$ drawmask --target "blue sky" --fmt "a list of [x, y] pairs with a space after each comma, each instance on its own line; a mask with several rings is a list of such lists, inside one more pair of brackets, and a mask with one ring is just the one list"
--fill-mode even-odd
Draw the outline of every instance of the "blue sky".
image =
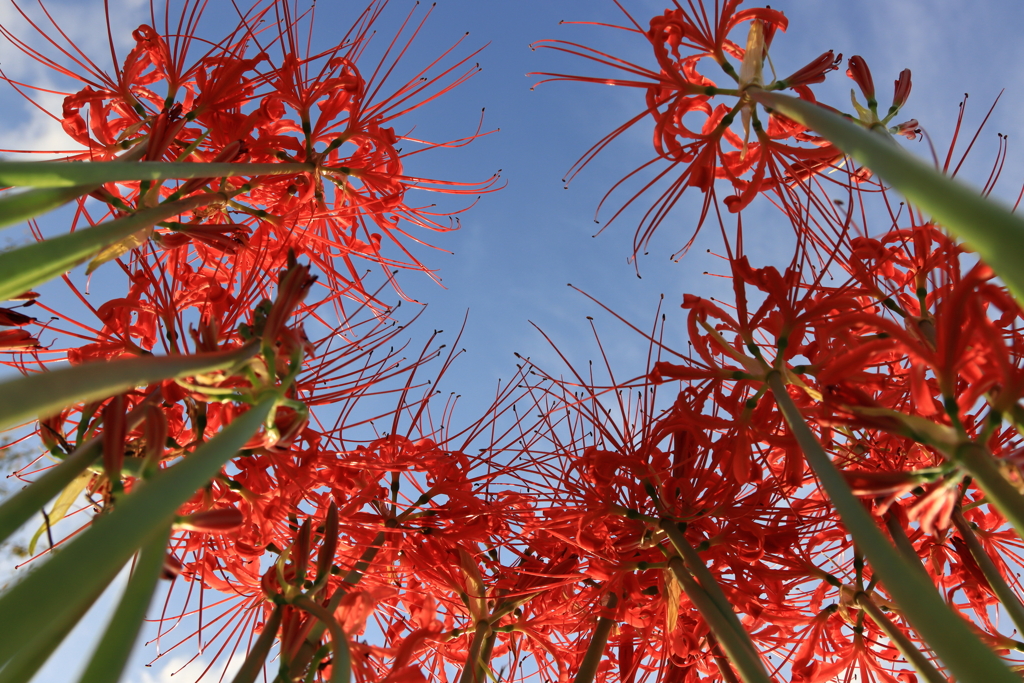
[[[688, 256], [676, 264], [666, 256], [683, 243], [692, 227], [695, 193], [659, 231], [648, 256], [639, 258], [640, 279], [628, 259], [639, 212], [629, 212], [595, 238], [594, 208], [608, 187], [649, 156], [650, 127], [639, 125], [563, 190], [562, 175], [592, 143], [643, 107], [639, 92], [585, 84], [548, 83], [531, 92], [530, 70], [601, 75], [601, 67], [528, 46], [532, 41], [549, 38], [577, 41], [643, 64], [653, 63], [645, 44], [628, 35], [596, 27], [559, 25], [559, 20], [618, 22], [622, 16], [610, 0], [439, 0], [413, 56], [438, 53], [469, 30], [465, 51], [490, 43], [479, 58], [483, 71], [459, 90], [421, 110], [415, 135], [441, 139], [473, 131], [481, 108], [486, 108], [485, 128], [501, 130], [465, 148], [421, 156], [410, 172], [457, 180], [482, 180], [500, 168], [508, 187], [486, 197], [462, 219], [462, 230], [434, 237], [433, 243], [455, 253], [422, 252], [425, 262], [439, 269], [444, 289], [424, 277], [403, 279], [408, 294], [430, 304], [410, 333], [422, 340], [432, 329], [444, 329], [450, 340], [468, 310], [469, 322], [459, 345], [467, 349], [442, 388], [463, 394], [461, 415], [466, 423], [474, 419], [473, 407], [489, 400], [496, 380], [513, 375], [516, 351], [557, 372], [561, 362], [529, 322], [537, 323], [573, 362], [584, 363], [596, 354], [586, 316], [595, 316], [605, 348], [624, 377], [642, 373], [647, 346], [566, 283], [576, 285], [639, 326], [649, 327], [661, 294], [671, 315], [686, 291], [708, 296], [723, 290], [724, 281], [702, 274], [720, 269], [720, 260], [704, 251], [719, 246], [713, 230], [706, 230]], [[972, 133], [1002, 87], [1007, 89], [962, 174], [983, 181], [996, 149], [996, 132], [1010, 134], [1010, 153], [996, 194], [1014, 198], [1024, 180], [1024, 162], [1016, 150], [1024, 77], [1024, 4], [1016, 0], [989, 0], [968, 5], [954, 0], [918, 0], [841, 2], [837, 0], [772, 0], [791, 19], [788, 33], [777, 35], [771, 55], [780, 75], [792, 72], [828, 49], [867, 58], [884, 105], [893, 79], [906, 66], [913, 71], [915, 86], [903, 118], [917, 118], [942, 150], [948, 141], [963, 93], [970, 93], [966, 130]], [[0, 134], [0, 148], [57, 147], [61, 136], [8, 93], [0, 99], [7, 126]], [[79, 45], [108, 65], [96, 2], [50, 2], [46, 4]], [[788, 229], [767, 206], [754, 206], [747, 221], [748, 251], [767, 262], [788, 256]], [[11, 78], [59, 86], [59, 82], [6, 46], [0, 45], [0, 63]], [[317, 40], [326, 42], [335, 26], [347, 26], [346, 8], [359, 3], [320, 0]], [[851, 82], [840, 70], [815, 89], [820, 99], [848, 110]], [[73, 645], [39, 676], [39, 681], [64, 681], [87, 636], [75, 636]], [[145, 19], [142, 2], [111, 2], [122, 38]], [[162, 662], [144, 670], [137, 657], [128, 681], [165, 680]], [[664, 9], [661, 2], [623, 0], [641, 22]], [[27, 38], [7, 0], [0, 0], [0, 22]], [[394, 0], [390, 17], [399, 16], [410, 3]], [[908, 143], [918, 154], [927, 154], [924, 143]], [[84, 629], [95, 633], [99, 621], [93, 618]], [[228, 4], [215, 1], [214, 13]]]

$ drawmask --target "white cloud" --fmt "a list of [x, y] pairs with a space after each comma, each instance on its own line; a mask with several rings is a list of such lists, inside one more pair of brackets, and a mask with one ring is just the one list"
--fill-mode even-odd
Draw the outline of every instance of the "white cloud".
[[[46, 7], [66, 37], [62, 38], [46, 17], [36, 8], [29, 12], [32, 22], [74, 55], [73, 45], [99, 68], [109, 72], [114, 70], [101, 2], [48, 2]], [[46, 150], [77, 149], [62, 129], [59, 122], [28, 102], [8, 85], [4, 85], [5, 91], [0, 100], [0, 112], [5, 124], [0, 130], [0, 149]], [[51, 69], [6, 40], [0, 39], [0, 64], [8, 78], [37, 87], [60, 92], [73, 92], [81, 88], [82, 84]], [[83, 71], [51, 44], [9, 3], [0, 6], [0, 23], [8, 32], [34, 49], [77, 72]], [[143, 0], [119, 1], [111, 14], [110, 26], [118, 58], [122, 59], [132, 45], [131, 33], [139, 24], [148, 19]], [[28, 94], [45, 110], [60, 115], [63, 95], [27, 90]], [[42, 158], [33, 154], [32, 159]]]
[[[149, 668], [130, 670], [122, 683], [192, 683], [199, 680], [202, 675], [202, 681], [212, 683], [220, 680], [231, 681], [244, 662], [244, 652], [231, 658], [226, 669], [223, 661], [216, 661], [210, 667], [210, 660], [201, 657], [191, 660], [186, 656], [172, 656], [160, 659]], [[203, 676], [208, 666], [210, 670]]]

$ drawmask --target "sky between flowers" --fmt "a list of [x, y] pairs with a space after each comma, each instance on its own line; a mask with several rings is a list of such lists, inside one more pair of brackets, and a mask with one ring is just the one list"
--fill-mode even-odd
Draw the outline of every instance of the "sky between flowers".
[[[592, 26], [559, 25], [559, 20], [622, 23], [623, 16], [610, 0], [439, 0], [407, 63], [434, 57], [469, 31], [459, 56], [490, 42], [479, 58], [483, 71], [466, 84], [407, 119], [416, 123], [415, 137], [450, 139], [472, 133], [484, 108], [484, 130], [501, 129], [463, 148], [420, 155], [406, 167], [411, 174], [470, 182], [483, 180], [500, 169], [508, 187], [485, 197], [461, 219], [461, 231], [432, 236], [431, 243], [455, 253], [421, 250], [415, 254], [438, 270], [444, 289], [418, 273], [406, 273], [401, 285], [410, 296], [429, 305], [410, 331], [418, 346], [433, 329], [443, 329], [450, 344], [468, 310], [468, 323], [459, 345], [467, 350], [440, 389], [464, 395], [456, 420], [472, 421], [475, 407], [489, 402], [497, 379], [513, 375], [516, 351], [555, 373], [561, 366], [556, 354], [528, 321], [540, 327], [572, 362], [583, 364], [597, 353], [586, 316], [595, 316], [605, 350], [624, 379], [644, 372], [646, 343], [566, 284], [572, 283], [643, 329], [650, 328], [660, 293], [666, 296], [663, 309], [672, 316], [684, 291], [711, 297], [726, 291], [728, 281], [703, 274], [721, 272], [723, 262], [705, 251], [721, 244], [710, 221], [690, 253], [677, 264], [666, 258], [687, 240], [701, 196], [692, 191], [658, 232], [649, 254], [629, 264], [633, 232], [646, 205], [643, 200], [599, 235], [592, 237], [619, 206], [613, 199], [595, 220], [595, 206], [609, 186], [650, 157], [650, 125], [636, 126], [563, 190], [562, 176], [590, 145], [644, 107], [637, 91], [584, 84], [551, 83], [529, 90], [538, 78], [523, 75], [530, 70], [602, 75], [602, 67], [544, 50], [531, 51], [528, 44], [546, 37], [579, 42], [640, 64], [654, 64], [646, 45], [632, 35]], [[961, 174], [981, 185], [996, 151], [996, 133], [1009, 134], [1009, 154], [996, 195], [1014, 199], [1024, 179], [1024, 155], [1020, 154], [1024, 74], [1024, 4], [1018, 0], [858, 0], [772, 0], [790, 19], [789, 31], [776, 37], [770, 57], [782, 77], [827, 50], [865, 57], [884, 101], [894, 78], [905, 66], [913, 71], [914, 91], [900, 118], [916, 118], [944, 151], [964, 93], [970, 93], [965, 126], [971, 135], [1002, 88], [1007, 88]], [[0, 148], [37, 149], [70, 148], [61, 129], [6, 88], [0, 98], [4, 120]], [[69, 36], [102, 67], [111, 67], [100, 2], [49, 0], [45, 5]], [[755, 265], [789, 260], [790, 232], [764, 200], [744, 214], [747, 248]], [[40, 681], [68, 681], [103, 621], [100, 615], [88, 619], [75, 637], [36, 678]], [[0, 66], [10, 78], [60, 90], [66, 85], [7, 45], [0, 43]], [[313, 44], [328, 45], [336, 28], [350, 25], [358, 0], [320, 0]], [[110, 0], [123, 55], [132, 30], [148, 19], [148, 2]], [[192, 680], [194, 666], [172, 679], [165, 659], [143, 670], [155, 654], [151, 649], [135, 657], [129, 681]], [[820, 99], [848, 111], [851, 82], [840, 70], [814, 89]], [[25, 39], [31, 34], [8, 0], [0, 0], [0, 22]], [[227, 0], [213, 0], [204, 25], [215, 36], [219, 19], [235, 24]], [[641, 24], [664, 9], [662, 1], [622, 0]], [[384, 35], [412, 4], [405, 0], [395, 0], [380, 27]], [[0, 237], [0, 247], [26, 237], [13, 228]], [[926, 141], [905, 143], [921, 156], [930, 156]], [[405, 302], [400, 315], [406, 321], [420, 306]], [[41, 100], [59, 113], [59, 97]], [[74, 274], [84, 289], [84, 274]]]

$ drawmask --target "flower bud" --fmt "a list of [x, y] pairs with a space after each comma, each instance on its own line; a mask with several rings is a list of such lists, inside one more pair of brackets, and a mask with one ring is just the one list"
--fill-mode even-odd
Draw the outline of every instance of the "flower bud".
[[911, 71], [905, 68], [900, 74], [899, 78], [894, 83], [894, 95], [892, 108], [897, 109], [901, 108], [907, 100], [911, 91], [912, 84], [911, 81]]
[[919, 123], [916, 119], [912, 119], [898, 125], [890, 130], [893, 134], [905, 136], [909, 140], [914, 140], [921, 133], [921, 129]]
[[169, 553], [165, 556], [161, 572], [161, 578], [165, 580], [172, 581], [180, 574], [183, 568], [183, 563], [176, 557], [173, 554]]
[[38, 339], [33, 336], [28, 332], [24, 330], [12, 330], [0, 331], [0, 350], [13, 349], [34, 348], [39, 346]]
[[829, 50], [804, 67], [783, 80], [787, 87], [794, 88], [823, 82], [829, 72], [837, 69], [842, 59], [842, 54], [835, 55], [834, 51]]
[[121, 394], [111, 399], [104, 407], [102, 412], [103, 424], [103, 432], [102, 437], [104, 470], [111, 484], [118, 484], [121, 479], [121, 472], [124, 460], [126, 435], [126, 403], [125, 396]]
[[176, 527], [190, 531], [202, 533], [225, 533], [237, 530], [244, 522], [244, 517], [238, 509], [233, 507], [227, 507], [200, 512], [179, 518]]
[[0, 325], [5, 326], [19, 327], [25, 325], [34, 321], [35, 319], [12, 309], [6, 308], [0, 308]]
[[869, 108], [876, 104], [875, 94], [875, 90], [871, 73], [864, 59], [858, 55], [855, 55], [849, 59], [848, 64], [847, 76], [854, 80], [867, 100]]

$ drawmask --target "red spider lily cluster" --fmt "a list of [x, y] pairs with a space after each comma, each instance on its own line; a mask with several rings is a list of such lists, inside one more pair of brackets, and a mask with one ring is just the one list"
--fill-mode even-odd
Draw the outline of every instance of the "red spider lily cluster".
[[[785, 78], [767, 78], [765, 61], [776, 33], [787, 30], [788, 21], [782, 12], [768, 8], [738, 9], [743, 0], [727, 0], [710, 12], [700, 3], [676, 4], [643, 26], [617, 1], [629, 23], [615, 28], [635, 34], [650, 43], [657, 66], [647, 68], [575, 43], [555, 40], [539, 41], [537, 46], [577, 55], [619, 72], [613, 78], [543, 73], [549, 79], [611, 84], [643, 89], [647, 107], [592, 146], [569, 172], [570, 180], [617, 137], [649, 118], [654, 121], [654, 158], [628, 174], [608, 192], [604, 199], [633, 179], [642, 185], [607, 222], [611, 222], [641, 196], [665, 186], [644, 215], [634, 241], [634, 255], [646, 249], [656, 228], [663, 223], [688, 188], [698, 188], [706, 196], [694, 234], [674, 257], [687, 251], [716, 202], [717, 180], [724, 180], [733, 191], [722, 202], [733, 214], [742, 211], [759, 193], [772, 192], [783, 202], [798, 202], [808, 183], [828, 171], [842, 167], [843, 155], [835, 146], [790, 119], [760, 107], [750, 94], [754, 91], [790, 91], [808, 102], [816, 102], [810, 86], [824, 81], [828, 73], [839, 68], [843, 56], [828, 51]], [[892, 106], [880, 121], [868, 70], [861, 57], [852, 57], [850, 74], [861, 87], [868, 106], [857, 111], [862, 121], [869, 126], [888, 124], [906, 101], [911, 85], [909, 70], [904, 70], [897, 82]], [[729, 39], [740, 26], [749, 26], [746, 44], [742, 47]], [[917, 122], [908, 122], [899, 128], [912, 134]]]
[[[678, 2], [643, 27], [626, 12], [626, 27], [653, 48], [650, 69], [570, 42], [542, 43], [619, 71], [618, 77], [545, 76], [642, 88], [646, 108], [587, 151], [574, 174], [626, 130], [651, 117], [656, 157], [625, 180], [659, 163], [655, 178], [625, 203], [666, 182], [636, 235], [639, 252], [691, 186], [705, 194], [699, 222], [718, 215], [734, 298], [728, 302], [684, 294], [686, 352], [659, 327], [644, 334], [651, 364], [641, 376], [621, 382], [607, 357], [608, 382], [571, 368], [567, 378], [526, 361], [467, 428], [453, 427], [453, 398], [438, 409], [434, 386], [455, 358], [429, 342], [407, 354], [395, 316], [357, 264], [379, 263], [395, 291], [394, 269], [428, 270], [401, 241], [420, 240], [407, 230], [449, 229], [433, 211], [411, 205], [414, 190], [476, 195], [496, 181], [468, 184], [406, 176], [396, 121], [473, 74], [468, 59], [435, 62], [396, 87], [390, 82], [396, 61], [418, 30], [411, 14], [378, 63], [366, 58], [386, 2], [373, 2], [333, 49], [310, 55], [301, 49], [310, 19], [284, 0], [254, 6], [220, 42], [195, 40], [201, 7], [187, 2], [178, 28], [143, 26], [112, 77], [71, 46], [51, 41], [73, 68], [4, 33], [33, 57], [86, 84], [63, 101], [62, 126], [82, 149], [70, 159], [233, 162], [241, 174], [211, 180], [108, 182], [74, 206], [75, 228], [165, 205], [181, 210], [98, 256], [89, 268], [119, 269], [124, 290], [97, 307], [65, 281], [98, 324], [31, 291], [23, 296], [41, 321], [12, 306], [0, 310], [0, 347], [8, 364], [31, 374], [65, 359], [74, 364], [153, 355], [223, 354], [236, 360], [226, 369], [164, 382], [68, 409], [41, 422], [37, 434], [58, 459], [99, 434], [104, 455], [79, 488], [101, 514], [150, 474], [188, 455], [273, 389], [287, 398], [219, 475], [181, 507], [163, 570], [172, 585], [159, 624], [164, 654], [189, 647], [279, 670], [279, 680], [328, 680], [341, 665], [340, 639], [356, 681], [506, 680], [662, 682], [738, 681], [714, 614], [726, 600], [770, 678], [815, 683], [858, 669], [863, 680], [917, 681], [906, 651], [929, 651], [851, 536], [811, 467], [782, 404], [792, 405], [881, 529], [991, 648], [1013, 663], [1024, 648], [996, 608], [1021, 611], [1024, 542], [992, 499], [1023, 492], [1024, 311], [987, 268], [914, 210], [896, 206], [884, 186], [807, 128], [759, 104], [758, 92], [790, 89], [803, 99], [842, 61], [830, 51], [786, 78], [765, 78], [768, 50], [787, 19], [778, 10]], [[794, 256], [784, 267], [756, 265], [743, 248], [742, 211], [764, 194], [795, 232]], [[910, 71], [899, 74], [891, 107], [881, 116], [866, 60], [855, 55], [847, 72], [866, 101], [850, 119], [881, 134], [915, 137], [917, 121], [888, 126], [910, 95]], [[732, 191], [721, 203], [738, 218], [733, 232], [715, 210], [723, 186]], [[253, 163], [282, 165], [281, 173], [244, 172]], [[186, 616], [196, 627], [179, 638], [171, 630]], [[481, 132], [418, 149], [463, 145]], [[746, 29], [745, 47], [729, 38]]]

